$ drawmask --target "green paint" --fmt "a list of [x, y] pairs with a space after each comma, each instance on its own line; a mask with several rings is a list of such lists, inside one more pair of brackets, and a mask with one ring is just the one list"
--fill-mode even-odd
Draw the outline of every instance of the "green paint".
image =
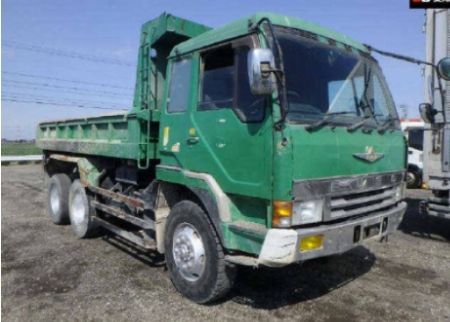
[[233, 38], [247, 34], [249, 23], [253, 23], [258, 22], [261, 18], [266, 17], [270, 19], [273, 25], [277, 25], [292, 28], [308, 31], [350, 46], [362, 51], [367, 52], [367, 48], [362, 44], [345, 35], [338, 33], [334, 31], [306, 21], [296, 18], [270, 13], [257, 13], [253, 15], [230, 23], [218, 28], [208, 31], [197, 37], [191, 39], [176, 46], [171, 55], [178, 54], [185, 54], [210, 45], [224, 41], [224, 40]]
[[[91, 155], [100, 155], [108, 157], [113, 157], [138, 160], [142, 157], [141, 145], [137, 144], [142, 130], [142, 121], [138, 120], [135, 113], [112, 115], [91, 118], [41, 123], [38, 128], [37, 137], [37, 145], [40, 149]], [[156, 143], [150, 141], [146, 144], [150, 147]]]
[[[293, 124], [288, 124], [285, 132], [289, 134], [291, 144], [283, 148], [278, 142], [278, 148], [275, 157], [275, 165], [274, 169], [278, 180], [275, 180], [274, 191], [274, 199], [285, 200], [291, 200], [292, 179], [299, 180], [323, 178], [395, 171], [401, 171], [404, 167], [406, 157], [404, 151], [405, 144], [403, 135], [401, 131], [380, 133], [373, 131], [366, 133], [359, 131], [352, 133], [348, 132], [345, 127], [325, 127], [319, 130], [310, 132], [306, 131], [303, 125]], [[379, 153], [384, 153], [384, 158], [372, 163], [355, 158], [353, 153], [364, 153], [367, 146], [371, 146]]]
[[[350, 46], [353, 52], [368, 51], [363, 45], [346, 36], [316, 25], [298, 19], [272, 14], [260, 13], [213, 30], [205, 26], [165, 14], [145, 24], [142, 29], [133, 109], [128, 113], [120, 115], [42, 123], [38, 126], [37, 145], [47, 151], [67, 152], [77, 155], [90, 155], [135, 160], [140, 168], [148, 167], [151, 160], [158, 160], [160, 165], [173, 167], [171, 169], [158, 167], [155, 174], [159, 180], [204, 189], [215, 195], [205, 181], [187, 176], [183, 170], [211, 175], [228, 198], [232, 224], [237, 221], [253, 223], [271, 227], [272, 200], [291, 200], [293, 180], [311, 179], [404, 170], [405, 160], [405, 143], [400, 131], [380, 133], [376, 131], [364, 133], [360, 130], [350, 133], [343, 127], [326, 127], [310, 132], [306, 131], [303, 125], [286, 124], [283, 133], [273, 130], [274, 123], [280, 116], [275, 93], [267, 105], [263, 122], [243, 123], [231, 107], [202, 111], [198, 111], [200, 72], [201, 68], [200, 51], [206, 47], [249, 34], [249, 24], [259, 21], [263, 17], [267, 17], [276, 25], [308, 31], [319, 35], [318, 41], [323, 42], [333, 39], [338, 47]], [[189, 59], [191, 68], [185, 84], [189, 89], [185, 112], [169, 113], [166, 108], [170, 100], [169, 87], [172, 67], [179, 59]], [[264, 237], [230, 228], [230, 223], [222, 223], [221, 227], [226, 247], [258, 255]], [[373, 163], [364, 162], [353, 157], [354, 153], [364, 152], [367, 145], [385, 154], [384, 158]], [[93, 185], [98, 178], [99, 171], [92, 165], [82, 165], [86, 170], [86, 180]], [[150, 57], [152, 47], [158, 54], [155, 58]], [[264, 46], [264, 38], [259, 34], [259, 43]], [[287, 138], [287, 145], [281, 144], [283, 136]]]
[[239, 232], [234, 230], [230, 228], [230, 226], [226, 224], [222, 224], [222, 231], [224, 238], [226, 242], [226, 247], [229, 249], [237, 250], [248, 253], [253, 254], [259, 254], [264, 240], [265, 236], [261, 235], [259, 236], [255, 234], [251, 234], [243, 232]]

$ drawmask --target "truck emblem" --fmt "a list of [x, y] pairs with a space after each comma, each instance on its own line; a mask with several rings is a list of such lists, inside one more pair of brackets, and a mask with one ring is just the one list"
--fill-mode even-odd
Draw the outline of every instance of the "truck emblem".
[[371, 146], [366, 146], [365, 149], [365, 153], [354, 153], [353, 156], [359, 159], [361, 159], [368, 162], [374, 162], [384, 157], [384, 153], [377, 153], [375, 152], [375, 148]]

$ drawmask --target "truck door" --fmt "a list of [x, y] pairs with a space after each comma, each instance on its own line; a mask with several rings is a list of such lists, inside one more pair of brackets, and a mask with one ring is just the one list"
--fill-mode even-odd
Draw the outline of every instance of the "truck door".
[[[174, 103], [173, 93], [177, 96], [172, 90], [168, 102], [168, 121], [163, 127], [170, 126], [169, 130], [163, 129], [163, 145], [168, 153], [172, 153], [179, 167], [195, 172], [211, 174], [225, 192], [270, 199], [271, 189], [272, 142], [271, 118], [265, 96], [252, 96], [249, 86], [247, 70], [247, 55], [254, 42], [254, 38], [246, 37], [241, 39], [211, 48], [196, 54], [192, 68], [191, 96], [186, 99], [190, 101], [190, 109], [186, 112], [170, 113]], [[175, 89], [176, 76], [173, 72], [171, 85]], [[173, 63], [173, 71], [177, 69], [177, 63]], [[170, 134], [164, 133], [170, 130]]]
[[198, 151], [201, 158], [188, 165], [195, 171], [204, 171], [215, 174], [216, 179], [225, 191], [254, 196], [269, 197], [271, 185], [270, 178], [272, 133], [268, 115], [266, 97], [252, 95], [250, 91], [247, 68], [247, 56], [249, 51], [253, 46], [253, 38], [248, 37], [201, 52], [199, 58], [199, 88], [196, 108], [192, 112], [192, 125], [199, 140], [199, 147]]
[[160, 130], [160, 145], [161, 163], [183, 169], [186, 168], [186, 160], [189, 158], [185, 151], [190, 143], [187, 135], [190, 122], [189, 117], [189, 108], [192, 97], [192, 82], [193, 66], [191, 57], [185, 57], [172, 61], [169, 65], [168, 81], [169, 85], [166, 90], [166, 105], [161, 117]]

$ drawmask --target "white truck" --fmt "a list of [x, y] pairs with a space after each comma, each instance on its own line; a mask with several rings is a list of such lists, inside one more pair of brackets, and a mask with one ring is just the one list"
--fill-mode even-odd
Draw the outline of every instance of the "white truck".
[[450, 87], [450, 9], [427, 9], [426, 14], [426, 23], [425, 27], [426, 37], [426, 59], [422, 60], [399, 54], [385, 51], [366, 45], [369, 50], [384, 56], [420, 65], [425, 66], [425, 102], [419, 105], [420, 114], [425, 124], [423, 134], [423, 185], [427, 186], [432, 192], [433, 196], [420, 204], [419, 212], [438, 217], [450, 218]]
[[425, 70], [425, 103], [420, 105], [421, 116], [425, 123], [423, 151], [423, 180], [432, 192], [432, 197], [420, 204], [421, 213], [450, 219], [450, 93], [450, 82], [448, 76], [450, 69], [450, 55], [450, 9], [429, 9], [426, 13], [426, 60], [436, 66], [426, 65]]
[[401, 119], [401, 128], [405, 135], [407, 139], [408, 143], [408, 161], [406, 177], [406, 181], [408, 189], [417, 189], [422, 187], [423, 177], [423, 148], [424, 126], [424, 122], [419, 119]]

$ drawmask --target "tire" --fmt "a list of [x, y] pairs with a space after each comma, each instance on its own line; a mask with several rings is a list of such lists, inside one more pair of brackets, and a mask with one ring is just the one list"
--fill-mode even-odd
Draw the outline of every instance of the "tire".
[[413, 169], [408, 169], [406, 176], [407, 188], [410, 189], [417, 189], [421, 187], [422, 181], [421, 174], [416, 171], [412, 170]]
[[86, 193], [86, 191], [84, 187], [78, 179], [72, 182], [69, 193], [69, 213], [71, 225], [73, 230], [75, 234], [78, 238], [84, 238], [93, 237], [98, 234], [98, 226], [93, 219], [95, 211], [90, 205], [90, 199]]
[[[196, 303], [203, 304], [212, 302], [224, 296], [233, 286], [236, 274], [236, 266], [225, 261], [223, 249], [216, 233], [205, 212], [196, 204], [190, 201], [181, 201], [173, 207], [167, 220], [165, 234], [165, 251], [166, 263], [172, 283], [181, 294]], [[191, 263], [193, 267], [182, 266]], [[189, 259], [192, 254], [193, 258]]]
[[65, 225], [70, 223], [69, 214], [68, 202], [69, 196], [69, 192], [71, 181], [69, 177], [66, 174], [60, 173], [52, 176], [47, 182], [47, 213], [54, 224], [61, 225]]

